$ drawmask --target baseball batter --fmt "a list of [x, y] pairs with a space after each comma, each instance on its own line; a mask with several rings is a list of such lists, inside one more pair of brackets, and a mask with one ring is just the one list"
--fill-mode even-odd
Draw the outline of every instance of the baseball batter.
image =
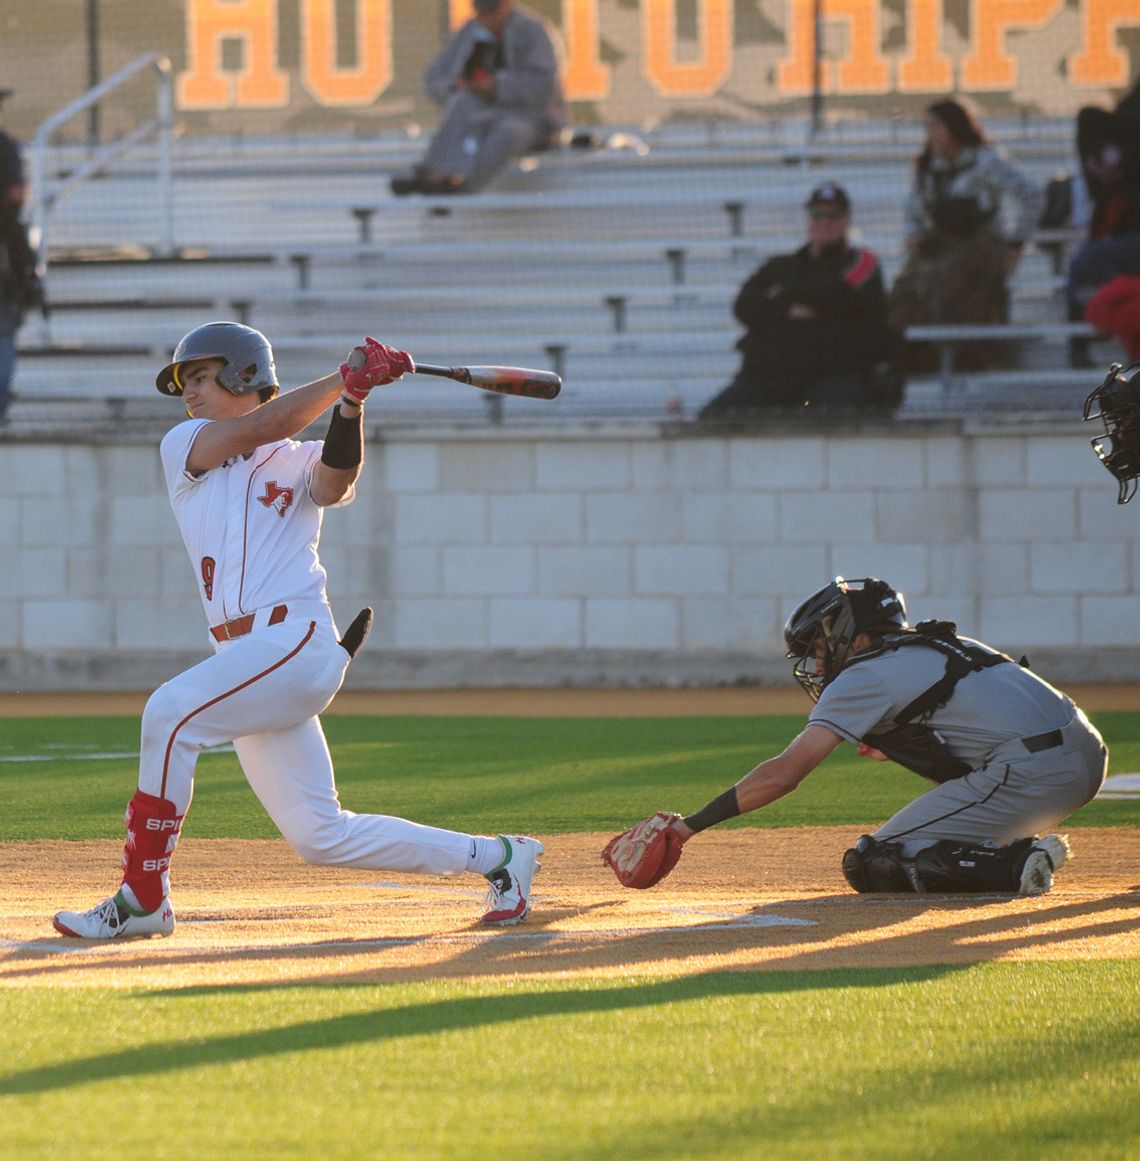
[[[363, 610], [341, 638], [326, 596], [326, 575], [317, 553], [324, 510], [351, 503], [363, 462], [362, 411], [371, 390], [415, 370], [410, 356], [368, 338], [334, 374], [280, 395], [271, 347], [261, 333], [234, 322], [214, 322], [187, 333], [156, 380], [159, 391], [182, 399], [189, 417], [162, 439], [161, 458], [172, 508], [189, 554], [215, 654], [162, 686], [147, 701], [142, 720], [139, 785], [127, 808], [121, 888], [89, 911], [61, 911], [52, 923], [66, 937], [101, 939], [172, 934], [176, 921], [169, 891], [170, 864], [192, 796], [197, 755], [205, 748], [232, 741], [245, 776], [275, 824], [302, 858], [315, 863], [445, 875], [469, 872], [485, 876], [490, 889], [483, 923], [509, 925], [526, 918], [543, 844], [519, 835], [471, 836], [387, 816], [355, 814], [339, 805], [332, 764], [318, 715], [331, 702], [371, 624], [371, 610]], [[293, 438], [335, 403], [324, 441], [299, 441]]]
[[844, 854], [843, 873], [855, 891], [1044, 894], [1070, 851], [1066, 836], [1044, 833], [1094, 797], [1104, 780], [1108, 753], [1098, 732], [1072, 700], [1017, 662], [984, 644], [958, 635], [953, 622], [922, 622], [910, 628], [902, 595], [880, 579], [849, 581], [838, 578], [800, 604], [786, 623], [785, 638], [796, 679], [817, 702], [804, 729], [782, 753], [761, 763], [730, 789], [688, 818], [662, 812], [611, 842], [604, 856], [626, 885], [650, 885], [669, 871], [685, 842], [710, 825], [758, 809], [794, 790], [842, 741], [854, 742], [865, 757], [899, 762], [936, 784]]

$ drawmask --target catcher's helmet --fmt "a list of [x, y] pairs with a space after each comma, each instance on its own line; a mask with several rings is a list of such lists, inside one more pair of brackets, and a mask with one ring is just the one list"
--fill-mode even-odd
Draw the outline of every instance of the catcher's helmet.
[[815, 701], [838, 673], [847, 660], [853, 640], [859, 632], [882, 634], [907, 628], [905, 600], [902, 594], [882, 580], [871, 578], [849, 581], [839, 577], [802, 602], [789, 617], [784, 630], [788, 658], [794, 660], [793, 672], [796, 680]]
[[183, 390], [180, 374], [181, 366], [187, 362], [209, 358], [220, 358], [226, 363], [218, 375], [218, 384], [233, 394], [239, 396], [268, 388], [272, 389], [266, 397], [276, 394], [278, 384], [272, 349], [267, 339], [261, 332], [239, 323], [220, 321], [199, 326], [183, 337], [174, 350], [172, 361], [156, 376], [156, 387], [161, 393], [179, 397]]
[[1104, 380], [1086, 399], [1083, 416], [1085, 420], [1103, 419], [1106, 435], [1092, 438], [1091, 443], [1098, 457], [1119, 483], [1117, 503], [1125, 504], [1135, 495], [1140, 474], [1140, 360], [1126, 367], [1118, 363], [1112, 364]]

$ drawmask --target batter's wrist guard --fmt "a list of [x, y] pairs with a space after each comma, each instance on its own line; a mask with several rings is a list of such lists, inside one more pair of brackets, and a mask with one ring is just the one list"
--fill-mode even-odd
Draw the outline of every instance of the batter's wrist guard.
[[333, 410], [321, 454], [321, 462], [330, 468], [337, 470], [350, 470], [359, 466], [363, 459], [363, 411], [353, 418], [345, 418], [339, 404]]
[[741, 814], [735, 786], [730, 788], [698, 811], [682, 820], [687, 827], [694, 832], [699, 832], [730, 818], [738, 816]]

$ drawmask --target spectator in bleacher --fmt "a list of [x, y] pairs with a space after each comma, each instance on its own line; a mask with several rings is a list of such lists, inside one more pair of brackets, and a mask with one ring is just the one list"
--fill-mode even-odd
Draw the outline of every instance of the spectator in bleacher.
[[[6, 424], [11, 401], [17, 351], [17, 333], [28, 308], [43, 303], [35, 258], [28, 244], [27, 233], [21, 217], [26, 191], [20, 144], [12, 137], [0, 130], [0, 425]], [[0, 108], [13, 91], [3, 87], [0, 91]]]
[[[1140, 80], [1112, 111], [1092, 106], [1080, 109], [1076, 123], [1077, 151], [1083, 177], [1091, 205], [1087, 237], [1073, 255], [1069, 267], [1067, 287], [1069, 318], [1073, 321], [1084, 319], [1102, 328], [1105, 314], [1099, 307], [1090, 312], [1094, 300], [1106, 285], [1120, 278], [1133, 278], [1140, 274]], [[1075, 339], [1070, 345], [1070, 362], [1077, 367], [1092, 367], [1087, 340]], [[1111, 296], [1113, 303], [1119, 301], [1119, 286]]]
[[[1085, 316], [1088, 322], [1100, 331], [1114, 336], [1120, 343], [1130, 361], [1140, 360], [1140, 275], [1117, 275], [1098, 289], [1085, 308]], [[1088, 359], [1087, 347], [1084, 356]]]
[[901, 400], [902, 380], [897, 371], [899, 340], [887, 325], [885, 289], [880, 265], [872, 251], [851, 246], [846, 235], [851, 222], [851, 203], [844, 188], [829, 182], [812, 192], [806, 203], [808, 242], [795, 252], [770, 258], [743, 285], [733, 305], [736, 318], [748, 329], [737, 344], [743, 361], [734, 381], [700, 410], [699, 419], [714, 419], [833, 410], [890, 412]]
[[556, 142], [565, 123], [565, 106], [559, 70], [559, 57], [551, 30], [543, 19], [509, 0], [474, 0], [475, 16], [458, 29], [426, 69], [425, 84], [430, 97], [443, 108], [442, 118], [422, 161], [410, 175], [394, 177], [390, 183], [394, 194], [455, 194], [479, 191], [513, 159]]
[[[976, 118], [959, 101], [947, 99], [930, 105], [925, 113], [926, 141], [916, 160], [913, 184], [906, 206], [906, 246], [909, 256], [891, 291], [889, 318], [900, 329], [913, 324], [1003, 323], [1009, 320], [1008, 281], [1042, 213], [1044, 196], [1039, 186], [991, 145]], [[977, 369], [989, 365], [996, 353], [993, 343], [960, 344], [958, 366]], [[911, 348], [911, 369], [926, 369], [927, 351]], [[1009, 210], [1012, 221], [1007, 232], [1004, 219]]]

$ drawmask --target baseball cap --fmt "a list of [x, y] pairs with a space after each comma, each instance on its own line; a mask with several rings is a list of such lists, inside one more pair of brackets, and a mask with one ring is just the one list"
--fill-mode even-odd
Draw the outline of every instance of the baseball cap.
[[494, 13], [500, 6], [503, 0], [473, 0], [473, 5], [476, 12], [480, 14], [489, 14]]
[[832, 206], [842, 211], [848, 211], [850, 207], [850, 200], [843, 187], [835, 183], [826, 183], [814, 189], [805, 204], [806, 209], [818, 205]]

